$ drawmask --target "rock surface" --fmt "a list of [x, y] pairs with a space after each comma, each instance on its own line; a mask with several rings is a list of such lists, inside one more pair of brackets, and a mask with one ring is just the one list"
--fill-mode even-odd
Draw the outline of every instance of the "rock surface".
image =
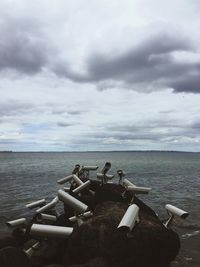
[[[41, 241], [42, 245], [40, 249], [34, 253], [31, 259], [31, 267], [52, 266], [48, 264], [58, 264], [65, 267], [125, 267], [167, 267], [174, 260], [178, 253], [180, 248], [180, 241], [178, 235], [173, 231], [165, 227], [152, 209], [136, 197], [133, 198], [131, 194], [126, 192], [124, 186], [115, 184], [101, 184], [95, 181], [91, 181], [91, 189], [96, 193], [93, 195], [87, 190], [79, 196], [71, 192], [72, 195], [89, 206], [89, 210], [93, 211], [93, 216], [89, 218], [85, 218], [83, 224], [80, 226], [76, 223], [72, 225], [68, 218], [73, 215], [73, 211], [68, 207], [64, 206], [64, 212], [58, 218], [54, 225], [69, 226], [74, 226], [74, 230], [68, 240], [45, 239]], [[120, 222], [130, 203], [135, 203], [139, 208], [139, 221], [130, 233], [124, 229], [117, 229]], [[12, 241], [7, 242], [7, 245], [19, 246], [23, 245], [24, 239], [15, 235]], [[30, 239], [27, 233], [25, 240]], [[26, 266], [30, 266], [28, 262]]]
[[88, 264], [85, 266], [90, 266], [88, 262], [92, 259], [98, 258], [102, 258], [105, 260], [104, 265], [121, 267], [126, 266], [145, 267], [168, 266], [171, 261], [175, 258], [178, 253], [180, 246], [180, 241], [178, 235], [174, 232], [166, 228], [152, 210], [136, 197], [134, 199], [134, 203], [138, 205], [140, 209], [139, 216], [140, 221], [133, 229], [130, 233], [117, 229], [118, 226], [124, 214], [128, 207], [128, 202], [131, 200], [129, 195], [122, 197], [124, 190], [122, 186], [118, 185], [106, 184], [97, 189], [94, 199], [96, 205], [93, 216], [85, 221], [80, 227], [75, 228], [68, 241], [68, 247], [65, 253], [67, 254], [68, 262], [65, 262], [65, 266], [72, 264]]

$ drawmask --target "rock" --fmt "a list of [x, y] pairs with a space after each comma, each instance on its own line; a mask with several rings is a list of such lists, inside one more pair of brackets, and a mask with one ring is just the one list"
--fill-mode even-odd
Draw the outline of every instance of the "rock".
[[29, 260], [25, 253], [21, 249], [14, 247], [5, 247], [1, 249], [0, 250], [0, 266], [3, 267], [31, 267], [30, 261]]
[[124, 214], [128, 207], [127, 199], [131, 197], [122, 198], [122, 193], [125, 189], [119, 185], [106, 184], [97, 190], [95, 197], [95, 202], [99, 203], [94, 210], [94, 216], [88, 219], [79, 227], [75, 228], [68, 241], [68, 246], [66, 253], [69, 260], [67, 264], [86, 264], [85, 267], [91, 259], [98, 258], [103, 258], [110, 266], [125, 267], [123, 266], [146, 267], [166, 266], [177, 256], [180, 246], [180, 241], [178, 235], [174, 232], [166, 228], [159, 219], [153, 210], [146, 206], [143, 202], [136, 198], [133, 201], [139, 206], [140, 210], [139, 215], [140, 221], [133, 229], [130, 233], [117, 229], [118, 226]]

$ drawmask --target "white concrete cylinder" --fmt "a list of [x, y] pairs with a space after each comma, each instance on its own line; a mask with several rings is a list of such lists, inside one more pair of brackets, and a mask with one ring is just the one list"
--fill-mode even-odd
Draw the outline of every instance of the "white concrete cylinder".
[[73, 222], [77, 221], [77, 220], [79, 217], [82, 218], [82, 219], [91, 217], [93, 214], [91, 211], [87, 211], [89, 212], [86, 212], [82, 214], [79, 216], [74, 216], [69, 218], [70, 221]]
[[86, 188], [90, 186], [91, 182], [89, 179], [87, 182], [86, 180], [86, 182], [82, 184], [78, 187], [73, 190], [73, 193], [78, 193], [85, 189]]
[[26, 206], [27, 208], [32, 209], [36, 207], [44, 206], [46, 203], [45, 199], [42, 199], [28, 204]]
[[39, 248], [40, 246], [40, 242], [37, 242], [34, 244], [28, 249], [24, 251], [27, 255], [29, 257], [30, 257], [34, 254], [35, 250]]
[[42, 213], [54, 207], [55, 207], [58, 202], [58, 197], [55, 197], [51, 202], [40, 208], [35, 211], [38, 213]]
[[82, 185], [83, 184], [83, 180], [82, 182], [79, 177], [77, 175], [73, 174], [73, 179], [78, 186]]
[[47, 225], [37, 224], [33, 224], [30, 230], [30, 234], [33, 236], [49, 237], [60, 238], [68, 238], [71, 234], [73, 230], [73, 228], [71, 227], [65, 227], [57, 226]]
[[123, 182], [123, 184], [125, 187], [130, 186], [137, 186], [135, 185], [127, 179], [124, 179]]
[[167, 204], [165, 207], [169, 213], [172, 213], [170, 214], [178, 216], [184, 219], [187, 217], [188, 217], [189, 213], [172, 205], [171, 204]]
[[7, 226], [13, 228], [18, 227], [22, 227], [26, 226], [27, 222], [28, 221], [24, 218], [19, 218], [21, 219], [11, 220], [13, 221], [8, 221], [6, 224]]
[[113, 175], [105, 174], [105, 175], [101, 173], [97, 173], [97, 178], [102, 179], [105, 177], [107, 179], [111, 179], [115, 176]]
[[73, 175], [69, 175], [69, 176], [62, 178], [56, 181], [58, 182], [56, 183], [63, 184], [67, 182], [72, 180], [73, 179]]
[[82, 169], [88, 171], [93, 171], [98, 169], [98, 166], [82, 166], [81, 170]]
[[78, 213], [84, 213], [88, 208], [89, 207], [82, 202], [78, 200], [72, 196], [60, 189], [58, 192], [58, 198], [68, 206], [69, 206]]
[[142, 187], [132, 186], [128, 186], [126, 190], [130, 192], [133, 192], [135, 194], [148, 194], [151, 189], [152, 188]]
[[118, 224], [118, 228], [128, 228], [130, 232], [132, 230], [135, 224], [135, 223], [138, 219], [139, 207], [137, 205], [133, 204], [129, 206], [122, 219], [119, 225]]
[[43, 220], [55, 222], [57, 219], [57, 217], [53, 215], [46, 214], [42, 213], [41, 212], [38, 216], [38, 218]]

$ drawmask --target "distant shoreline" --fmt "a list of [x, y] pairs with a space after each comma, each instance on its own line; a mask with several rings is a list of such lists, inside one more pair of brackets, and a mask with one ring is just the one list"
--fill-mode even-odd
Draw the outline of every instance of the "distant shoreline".
[[169, 150], [109, 150], [101, 151], [96, 150], [92, 151], [0, 151], [0, 153], [125, 153], [123, 152], [130, 153], [128, 152], [133, 153], [131, 152], [138, 153], [157, 153], [161, 153], [159, 152], [166, 153], [200, 153], [200, 150], [199, 152], [193, 151], [187, 151]]

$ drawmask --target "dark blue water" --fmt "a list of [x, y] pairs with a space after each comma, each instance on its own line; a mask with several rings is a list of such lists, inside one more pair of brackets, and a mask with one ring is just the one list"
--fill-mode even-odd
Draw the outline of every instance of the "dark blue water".
[[[42, 198], [50, 200], [57, 194], [57, 191], [60, 186], [55, 181], [71, 173], [74, 165], [78, 163], [82, 165], [97, 165], [101, 168], [107, 160], [113, 164], [110, 173], [116, 173], [116, 169], [122, 169], [128, 174], [125, 176], [139, 186], [153, 187], [151, 193], [141, 198], [148, 204], [162, 217], [166, 217], [165, 204], [170, 203], [179, 207], [189, 212], [190, 216], [188, 217], [187, 222], [192, 225], [200, 225], [200, 153], [159, 152], [89, 152], [75, 153], [0, 153], [0, 227], [0, 231], [5, 230], [5, 221], [23, 216], [28, 212], [24, 205], [30, 202]], [[96, 178], [95, 172], [93, 172], [90, 178]]]

